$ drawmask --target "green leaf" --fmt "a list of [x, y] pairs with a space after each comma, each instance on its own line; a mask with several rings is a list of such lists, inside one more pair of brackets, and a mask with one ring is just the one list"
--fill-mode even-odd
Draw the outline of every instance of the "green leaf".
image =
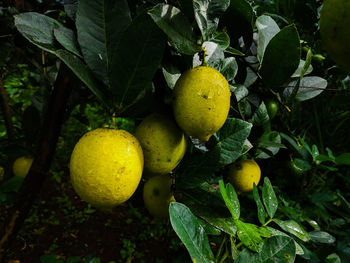
[[325, 263], [341, 263], [341, 259], [340, 258], [336, 253], [333, 253], [329, 255], [326, 258]]
[[301, 76], [301, 75], [303, 72], [305, 76], [306, 75], [310, 74], [313, 70], [313, 68], [311, 64], [310, 65], [309, 64], [307, 70], [306, 67], [308, 65], [304, 64], [306, 63], [306, 61], [301, 59], [299, 63], [299, 65], [297, 69], [293, 74], [291, 77], [293, 78], [297, 78]]
[[235, 220], [235, 223], [237, 227], [237, 235], [241, 242], [250, 249], [256, 252], [260, 251], [263, 239], [261, 238], [259, 230], [257, 226], [253, 224], [243, 222], [239, 220]]
[[268, 44], [266, 48], [261, 66], [260, 71], [261, 76], [265, 85], [273, 87], [278, 87], [288, 81], [291, 76], [295, 71], [299, 65], [300, 57], [300, 41], [298, 33], [296, 28], [293, 24], [284, 28], [273, 37]]
[[54, 254], [49, 254], [51, 255], [44, 255], [40, 257], [40, 262], [43, 263], [64, 263], [64, 260], [63, 259], [59, 259], [59, 256]]
[[158, 4], [150, 10], [149, 9], [148, 13], [156, 24], [159, 26], [168, 37], [172, 45], [181, 53], [188, 55], [192, 55], [201, 50], [200, 45], [197, 45], [197, 38], [186, 16], [177, 8], [173, 6], [165, 4]]
[[260, 65], [263, 61], [264, 55], [266, 48], [270, 41], [280, 30], [280, 29], [276, 22], [269, 16], [263, 15], [264, 16], [259, 16], [256, 20], [256, 26], [258, 30], [259, 40], [257, 50], [257, 57], [260, 63]]
[[212, 225], [224, 232], [230, 235], [235, 236], [237, 232], [237, 228], [232, 217], [227, 218], [209, 217], [205, 217], [201, 216], [203, 219]]
[[191, 257], [192, 261], [197, 262], [209, 263], [213, 263], [214, 257], [212, 252], [210, 248], [208, 238], [202, 226], [198, 222], [195, 216], [191, 212], [188, 207], [182, 204], [175, 202], [171, 202], [169, 207], [170, 219], [171, 224], [174, 230], [177, 234], [186, 247]]
[[266, 217], [266, 213], [263, 205], [260, 198], [258, 190], [254, 182], [253, 187], [253, 196], [255, 201], [257, 205], [258, 217], [260, 223], [263, 224], [265, 223]]
[[54, 34], [54, 30], [64, 26], [57, 21], [49, 17], [38, 13], [32, 12], [25, 12], [27, 13], [22, 13], [15, 16], [15, 25], [20, 33], [32, 43], [44, 50], [52, 53], [59, 48], [55, 39]]
[[254, 12], [252, 6], [245, 0], [231, 0], [230, 5], [227, 9], [223, 16], [221, 17], [219, 22], [221, 26], [226, 28], [232, 41], [235, 42], [242, 36], [246, 47], [250, 46], [252, 41], [253, 31], [252, 23], [254, 16]]
[[[300, 85], [297, 93], [295, 97], [296, 101], [305, 101], [313, 98], [317, 96], [322, 93], [327, 86], [328, 85], [327, 80], [324, 79], [320, 77], [315, 76], [311, 76], [309, 77], [305, 77], [300, 81]], [[297, 81], [296, 80], [289, 83], [287, 88], [285, 88], [283, 92], [283, 96], [287, 98], [292, 94], [293, 90], [297, 83]]]
[[245, 54], [238, 50], [231, 47], [227, 47], [229, 48], [226, 48], [225, 52], [230, 54], [233, 55], [241, 56], [245, 56]]
[[[284, 232], [281, 231], [268, 226], [264, 227], [262, 227], [270, 233], [269, 236], [285, 236], [290, 237], [289, 235]], [[304, 253], [304, 251], [302, 247], [293, 239], [296, 247], [296, 254], [299, 255], [303, 255]]]
[[318, 230], [307, 233], [309, 234], [312, 241], [320, 243], [330, 244], [335, 242], [336, 241], [335, 237], [334, 237], [328, 233], [323, 231], [316, 231]]
[[223, 126], [216, 134], [218, 142], [215, 148], [217, 150], [220, 152], [220, 159], [219, 166], [224, 166], [233, 162], [240, 157], [243, 147], [245, 141], [248, 137], [250, 133], [252, 126], [251, 124], [240, 119], [232, 118], [228, 118]]
[[259, 150], [257, 150], [257, 158], [263, 159], [267, 159], [271, 156], [267, 154], [260, 149], [265, 149], [269, 151], [272, 155], [276, 155], [279, 151], [280, 147], [281, 148], [287, 149], [286, 148], [282, 143], [281, 145], [281, 138], [280, 134], [276, 131], [270, 131], [272, 132], [267, 132], [263, 134], [261, 138], [260, 137], [258, 146]]
[[253, 116], [252, 119], [252, 124], [255, 126], [261, 126], [266, 127], [266, 125], [268, 125], [270, 120], [266, 106], [264, 102], [262, 102], [259, 106], [257, 110], [255, 111]]
[[91, 70], [97, 75], [99, 79], [108, 84], [110, 83], [109, 78], [112, 64], [111, 62], [112, 58], [117, 51], [116, 47], [120, 39], [122, 34], [131, 22], [131, 18], [129, 8], [126, 0], [85, 0], [78, 2], [78, 7], [76, 17], [76, 24], [78, 36], [78, 41], [82, 51], [85, 61]]
[[64, 27], [60, 27], [56, 29], [54, 29], [54, 35], [57, 41], [66, 49], [76, 55], [80, 57], [82, 57], [81, 56], [76, 39], [74, 32], [70, 29]]
[[305, 172], [311, 170], [312, 167], [311, 166], [307, 161], [299, 158], [295, 158], [293, 161], [294, 163], [294, 167], [302, 172]]
[[294, 235], [304, 242], [306, 242], [310, 240], [310, 238], [309, 234], [305, 231], [303, 227], [300, 226], [297, 222], [293, 220], [289, 220], [283, 221], [279, 219], [274, 219], [274, 223], [275, 222], [285, 231]]
[[277, 210], [278, 206], [278, 201], [272, 186], [270, 181], [267, 177], [264, 178], [264, 183], [262, 191], [262, 194], [263, 202], [265, 206], [267, 212], [270, 218], [273, 218]]
[[197, 24], [202, 34], [203, 40], [205, 41], [209, 40], [210, 36], [215, 32], [218, 26], [219, 16], [223, 14], [229, 6], [230, 2], [229, 0], [193, 0], [193, 7]]
[[219, 47], [223, 50], [227, 49], [229, 47], [230, 43], [230, 38], [226, 32], [222, 31], [216, 31], [209, 39], [209, 41], [213, 42], [219, 45]]
[[24, 178], [16, 176], [14, 176], [4, 182], [0, 185], [0, 193], [5, 193], [18, 192], [23, 182]]
[[91, 71], [90, 70], [81, 60], [71, 53], [65, 50], [56, 50], [55, 55], [63, 61], [73, 72], [92, 92], [94, 94], [103, 102], [107, 105], [111, 105], [110, 98], [109, 98], [107, 90], [104, 90], [103, 86], [98, 84]]
[[285, 236], [274, 236], [264, 240], [260, 253], [253, 253], [246, 249], [242, 251], [238, 258], [236, 259], [235, 263], [245, 263], [249, 262], [260, 263], [276, 263], [274, 262], [283, 263], [290, 263], [294, 262], [296, 254], [295, 251], [295, 245], [293, 239], [289, 237]]
[[236, 193], [233, 187], [230, 183], [227, 184], [225, 189], [225, 187], [224, 183], [221, 179], [219, 182], [220, 190], [222, 197], [227, 207], [231, 213], [234, 220], [239, 219], [240, 215], [240, 204]]
[[222, 232], [218, 229], [214, 227], [210, 224], [202, 221], [201, 219], [197, 218], [198, 223], [202, 226], [205, 231], [207, 235], [220, 235], [221, 233]]
[[350, 165], [350, 153], [344, 153], [340, 155], [335, 158], [335, 163], [338, 165]]
[[156, 71], [159, 67], [162, 58], [165, 45], [165, 36], [152, 20], [146, 13], [143, 13], [135, 18], [130, 26], [126, 30], [122, 36], [114, 53], [111, 63], [111, 88], [116, 103], [119, 109], [122, 109], [126, 106], [130, 105], [135, 102], [139, 95], [151, 81]]
[[219, 61], [218, 70], [219, 71], [220, 71], [229, 82], [233, 80], [234, 80], [235, 77], [238, 71], [238, 65], [235, 58], [233, 57], [228, 57], [224, 59]]

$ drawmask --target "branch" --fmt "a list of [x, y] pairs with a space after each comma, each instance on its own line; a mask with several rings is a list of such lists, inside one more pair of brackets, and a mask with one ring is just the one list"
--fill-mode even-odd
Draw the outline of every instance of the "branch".
[[67, 103], [71, 89], [71, 80], [67, 75], [65, 69], [65, 65], [62, 64], [61, 68], [57, 77], [50, 99], [46, 115], [41, 132], [41, 138], [33, 163], [29, 171], [17, 196], [16, 200], [12, 209], [6, 218], [4, 226], [1, 230], [0, 249], [0, 261], [3, 262], [2, 260], [15, 240], [16, 240], [16, 236], [28, 214], [36, 197], [38, 194], [47, 176], [57, 143], [66, 110]]

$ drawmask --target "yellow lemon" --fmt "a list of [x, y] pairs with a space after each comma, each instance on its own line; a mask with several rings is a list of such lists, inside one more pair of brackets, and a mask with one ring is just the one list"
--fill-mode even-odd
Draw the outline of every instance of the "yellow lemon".
[[137, 139], [132, 135], [126, 131], [106, 128], [98, 128], [87, 133], [81, 138], [75, 146], [70, 161], [70, 173], [73, 186], [78, 195], [84, 200], [97, 207], [108, 209], [118, 205], [128, 200], [134, 193], [141, 179], [143, 168], [143, 156], [142, 149]]
[[211, 136], [222, 127], [226, 120], [230, 107], [230, 98], [231, 94], [228, 83], [224, 76], [218, 71], [210, 67], [200, 66], [188, 71], [181, 75], [174, 88], [173, 93], [173, 110], [176, 121], [182, 130], [187, 134], [203, 141], [208, 141]]
[[169, 204], [175, 200], [171, 190], [172, 180], [169, 175], [160, 175], [149, 178], [144, 186], [143, 193], [143, 197], [145, 206], [151, 215], [157, 218], [164, 218], [169, 216]]
[[326, 0], [323, 5], [320, 17], [320, 30], [322, 42], [323, 45], [332, 59], [338, 64], [345, 67], [345, 68], [350, 69], [350, 0]]
[[33, 159], [29, 157], [22, 156], [22, 157], [17, 158], [13, 164], [13, 174], [16, 176], [20, 177], [25, 178], [28, 173], [33, 161]]
[[137, 128], [135, 134], [141, 145], [143, 150], [145, 163], [144, 164], [144, 170], [146, 175], [152, 175], [167, 174], [177, 166], [184, 156], [186, 149], [186, 139], [184, 134], [178, 127], [174, 121], [162, 114], [155, 113], [146, 117]]
[[242, 161], [229, 165], [228, 170], [228, 181], [234, 186], [237, 193], [242, 193], [251, 191], [253, 188], [253, 183], [258, 184], [260, 180], [261, 175], [261, 171], [259, 165], [253, 160], [242, 160]]

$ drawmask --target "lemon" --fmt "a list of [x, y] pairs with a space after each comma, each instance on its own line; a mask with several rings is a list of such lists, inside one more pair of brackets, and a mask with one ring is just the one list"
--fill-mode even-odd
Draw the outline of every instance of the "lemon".
[[5, 172], [3, 167], [1, 165], [0, 167], [0, 183], [4, 178]]
[[81, 138], [75, 146], [71, 156], [70, 165], [70, 173], [73, 186], [78, 195], [84, 200], [94, 206], [104, 209], [108, 209], [125, 202], [133, 195], [141, 179], [143, 168], [143, 156], [142, 149], [137, 139], [132, 135], [126, 131], [106, 128], [98, 128], [87, 133]]
[[139, 141], [142, 147], [144, 155], [144, 168], [145, 174], [150, 175], [167, 174], [177, 166], [185, 154], [186, 148], [186, 141], [184, 133], [178, 127], [175, 122], [164, 115], [155, 113], [146, 117], [137, 127], [135, 135]]
[[218, 71], [210, 67], [200, 66], [189, 70], [180, 76], [173, 90], [173, 110], [176, 121], [182, 130], [187, 134], [203, 141], [208, 141], [211, 136], [222, 127], [227, 118], [230, 107], [230, 98], [231, 94], [228, 83], [224, 76]]
[[338, 64], [345, 67], [345, 68], [350, 69], [350, 10], [350, 0], [326, 0], [323, 5], [320, 17], [320, 30], [322, 42], [323, 45], [332, 59]]
[[17, 158], [13, 164], [13, 172], [14, 176], [25, 178], [28, 173], [33, 161], [33, 159], [29, 157], [22, 156], [22, 157]]
[[260, 180], [261, 175], [261, 171], [259, 165], [253, 160], [242, 160], [239, 162], [231, 164], [228, 168], [228, 181], [234, 186], [237, 193], [242, 193], [251, 191], [253, 188], [253, 183], [258, 184]]
[[152, 177], [145, 183], [143, 191], [143, 197], [145, 206], [151, 215], [157, 218], [164, 218], [168, 217], [169, 213], [169, 204], [175, 200], [171, 190], [172, 180], [169, 175], [159, 175]]

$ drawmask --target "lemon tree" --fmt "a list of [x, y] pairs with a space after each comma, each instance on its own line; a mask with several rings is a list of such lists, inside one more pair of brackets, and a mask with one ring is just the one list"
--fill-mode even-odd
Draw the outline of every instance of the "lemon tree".
[[174, 88], [173, 97], [173, 109], [175, 118], [178, 124], [185, 133], [189, 135], [197, 138], [203, 141], [208, 141], [211, 136], [222, 127], [227, 118], [230, 106], [230, 98], [231, 94], [228, 83], [224, 76], [214, 68], [201, 66], [190, 70], [181, 75]]
[[12, 171], [13, 169], [13, 174], [16, 176], [24, 178], [28, 173], [33, 161], [33, 158], [24, 156], [23, 156], [16, 159], [13, 164]]
[[350, 42], [350, 15], [348, 11], [350, 7], [349, 1], [345, 0], [326, 0], [323, 5], [320, 18], [320, 28], [322, 43], [332, 59], [337, 63], [345, 68], [350, 69], [350, 52], [349, 48]]
[[75, 146], [71, 156], [70, 165], [70, 173], [73, 186], [78, 195], [84, 200], [97, 207], [107, 209], [118, 205], [128, 200], [134, 193], [141, 179], [144, 161], [142, 149], [137, 139], [129, 133], [123, 130], [118, 130], [106, 128], [99, 128], [85, 134], [78, 142]]
[[172, 178], [168, 175], [158, 175], [148, 179], [144, 186], [143, 191], [143, 198], [145, 206], [151, 215], [157, 218], [165, 218], [169, 216], [169, 206], [170, 202], [174, 202], [175, 200], [171, 189], [172, 183]]
[[[88, 131], [95, 128], [86, 109], [99, 108], [101, 114], [94, 119], [114, 118], [132, 123], [140, 123], [134, 136], [121, 130], [97, 129], [87, 133], [77, 144], [72, 154], [70, 169], [73, 187], [81, 198], [97, 207], [110, 208], [126, 201], [134, 194], [142, 175], [157, 175], [146, 182], [144, 190], [144, 202], [150, 213], [157, 217], [170, 215], [170, 223], [188, 250], [192, 261], [209, 263], [218, 262], [294, 262], [300, 258], [322, 262], [334, 257], [333, 252], [348, 256], [349, 232], [343, 234], [323, 222], [337, 222], [335, 226], [345, 228], [349, 211], [338, 212], [340, 206], [348, 207], [347, 190], [350, 183], [347, 176], [339, 176], [343, 165], [349, 165], [348, 154], [335, 156], [327, 143], [334, 140], [341, 141], [334, 152], [340, 152], [348, 140], [347, 109], [349, 78], [346, 72], [335, 68], [322, 49], [317, 29], [320, 24], [322, 40], [330, 56], [340, 65], [348, 67], [348, 1], [325, 0], [319, 22], [320, 1], [273, 1], [253, 0], [134, 1], [122, 0], [115, 1], [87, 0], [65, 6], [57, 20], [55, 12], [45, 15], [34, 12], [25, 12], [15, 16], [15, 26], [24, 37], [37, 46], [66, 65], [88, 89], [74, 88], [74, 96], [67, 111], [52, 112], [47, 116], [72, 112], [72, 116]], [[292, 157], [305, 167], [304, 173], [299, 176], [301, 184], [291, 187], [291, 179], [279, 165]], [[46, 108], [39, 101], [37, 94], [33, 99], [37, 108]], [[334, 122], [326, 130], [321, 126], [334, 118]], [[339, 241], [335, 242], [327, 231], [336, 234]], [[5, 86], [9, 90], [14, 82], [8, 79]], [[82, 129], [74, 127], [72, 134], [79, 133]], [[173, 193], [178, 202], [171, 202]], [[331, 176], [326, 180], [318, 174]], [[333, 188], [327, 182], [336, 182]], [[309, 146], [304, 139], [312, 141]], [[312, 99], [314, 103], [303, 102]], [[259, 184], [261, 175], [264, 182]], [[103, 120], [94, 123], [107, 123]], [[277, 104], [268, 103], [269, 99]]]
[[137, 127], [135, 135], [139, 141], [143, 149], [145, 163], [144, 168], [147, 175], [167, 174], [170, 172], [179, 164], [185, 153], [186, 149], [186, 139], [182, 130], [180, 130], [174, 121], [163, 114], [155, 113], [148, 116]]

